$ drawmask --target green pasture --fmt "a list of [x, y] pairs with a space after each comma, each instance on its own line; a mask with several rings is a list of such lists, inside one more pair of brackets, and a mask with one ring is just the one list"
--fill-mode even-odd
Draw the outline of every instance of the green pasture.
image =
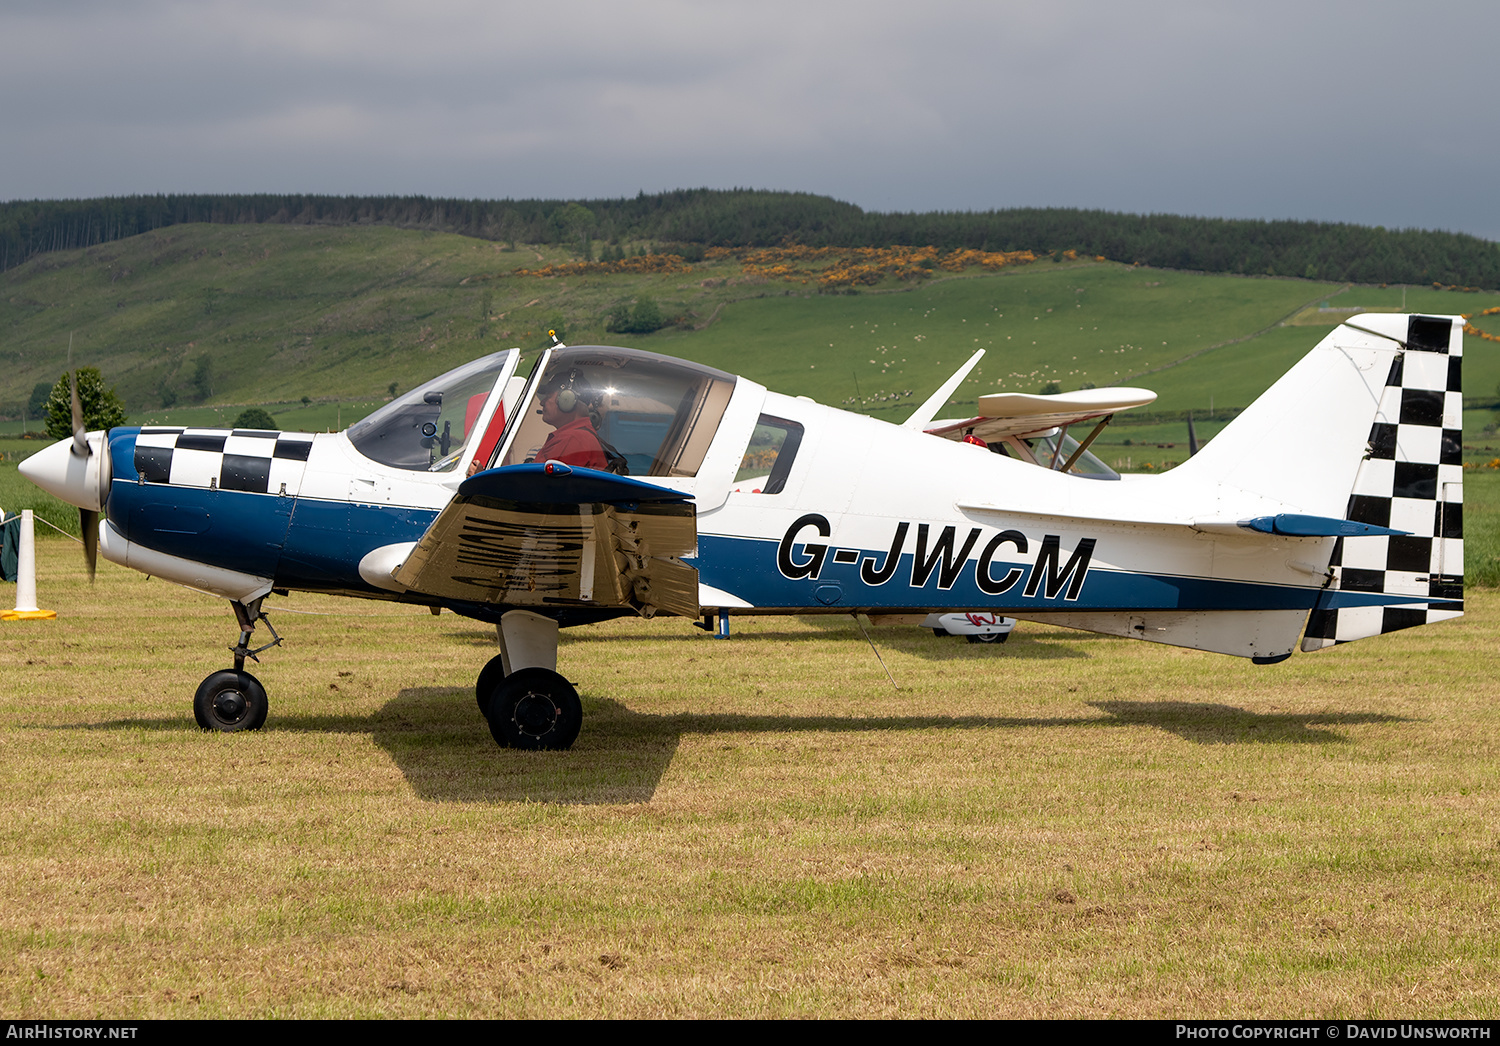
[[[998, 273], [943, 279], [905, 291], [862, 295], [759, 299], [725, 306], [719, 322], [704, 331], [656, 336], [665, 351], [747, 374], [779, 391], [805, 393], [821, 401], [895, 419], [903, 418], [980, 347], [988, 353], [950, 404], [954, 413], [988, 390], [1037, 391], [1051, 381], [1070, 391], [1085, 385], [1138, 384], [1157, 389], [1159, 375], [1190, 369], [1192, 360], [1223, 343], [1253, 335], [1298, 311], [1316, 296], [1339, 288], [1307, 282], [1196, 275], [1091, 263], [1068, 265], [1039, 263]], [[1216, 406], [1244, 406], [1286, 369], [1279, 357], [1246, 380], [1239, 375], [1223, 384]], [[1162, 393], [1162, 409], [1209, 409], [1212, 392], [1204, 391], [1201, 403], [1174, 390]], [[910, 390], [913, 394], [888, 405], [868, 400]], [[1302, 335], [1303, 353], [1318, 339]]]
[[[512, 346], [538, 351], [555, 325], [575, 344], [606, 342], [651, 349], [719, 366], [785, 392], [899, 421], [979, 347], [989, 353], [947, 409], [958, 414], [986, 391], [1135, 383], [1159, 392], [1157, 410], [1205, 413], [1247, 405], [1340, 319], [1352, 308], [1397, 309], [1475, 313], [1500, 302], [1500, 293], [1473, 294], [1420, 287], [1354, 287], [1292, 279], [1219, 276], [1088, 262], [1040, 262], [989, 273], [975, 269], [907, 285], [891, 281], [852, 293], [819, 293], [816, 281], [765, 279], [732, 260], [694, 264], [691, 272], [666, 275], [511, 276], [511, 270], [571, 260], [566, 250], [388, 228], [183, 225], [90, 249], [43, 255], [0, 276], [0, 415], [0, 433], [20, 431], [19, 407], [38, 381], [54, 382], [67, 365], [70, 336], [74, 363], [99, 367], [125, 400], [133, 420], [231, 417], [246, 406], [268, 406], [278, 415], [308, 396], [317, 408], [286, 420], [319, 428], [347, 422], [341, 407], [373, 403], [480, 354]], [[603, 329], [611, 308], [650, 295], [678, 325], [651, 335], [611, 335]], [[1465, 387], [1475, 404], [1500, 400], [1500, 355], [1493, 344], [1470, 338]], [[201, 357], [210, 360], [206, 395], [195, 377]], [[1482, 329], [1500, 334], [1500, 316], [1475, 320]]]
[[[349, 400], [318, 400], [306, 405], [299, 402], [269, 403], [264, 405], [283, 430], [301, 432], [332, 432], [341, 431], [382, 405], [389, 397], [377, 399]], [[244, 408], [238, 405], [220, 407], [179, 407], [144, 410], [131, 417], [130, 424], [147, 425], [177, 425], [201, 427], [229, 427]]]
[[[38, 518], [53, 526], [40, 525], [35, 528], [37, 539], [42, 540], [56, 534], [52, 526], [74, 536], [80, 534], [78, 509], [41, 490], [22, 477], [17, 470], [18, 463], [47, 445], [45, 441], [0, 439], [0, 508], [7, 518], [25, 509], [33, 510]], [[0, 586], [0, 610], [15, 606], [13, 600], [7, 603], [5, 597], [13, 593], [12, 586]]]
[[[306, 405], [296, 401], [252, 404], [268, 411], [284, 431], [321, 432], [341, 431], [388, 401], [390, 397], [315, 400]], [[126, 421], [131, 425], [176, 425], [217, 428], [230, 427], [247, 404], [226, 404], [214, 406], [149, 407], [133, 412]], [[21, 422], [0, 422], [0, 445], [25, 447], [27, 442], [21, 439]], [[26, 431], [35, 435], [43, 434], [45, 424], [28, 419]]]
[[[391, 381], [406, 389], [480, 354], [516, 345], [536, 349], [547, 343], [548, 328], [603, 333], [604, 318], [619, 300], [643, 293], [670, 295], [683, 277], [650, 276], [580, 279], [508, 278], [511, 269], [570, 260], [565, 250], [527, 245], [515, 250], [501, 244], [450, 235], [380, 228], [182, 225], [85, 250], [46, 254], [0, 276], [0, 328], [8, 332], [1, 350], [0, 403], [20, 402], [38, 381], [53, 381], [66, 368], [70, 335], [74, 364], [100, 367], [133, 412], [162, 406], [164, 388], [174, 391], [180, 404], [245, 404], [383, 395]], [[205, 355], [211, 359], [212, 387], [205, 399], [195, 383], [196, 360]]]
[[222, 603], [104, 563], [91, 589], [71, 541], [41, 542], [40, 597], [56, 621], [0, 624], [0, 1004], [13, 1018], [288, 1017], [1146, 1017], [1497, 1018], [1500, 968], [1496, 594], [1470, 592], [1467, 617], [1267, 665], [1022, 623], [1005, 647], [973, 646], [907, 626], [870, 629], [897, 689], [849, 619], [736, 619], [734, 639], [716, 642], [684, 621], [623, 621], [566, 632], [560, 662], [583, 694], [586, 726], [570, 753], [525, 753], [496, 749], [474, 706], [473, 677], [495, 650], [491, 628], [419, 609], [307, 596], [274, 601], [270, 612], [287, 641], [255, 668], [272, 696], [268, 728], [248, 736], [200, 734], [189, 708], [199, 678], [226, 665], [235, 627]]

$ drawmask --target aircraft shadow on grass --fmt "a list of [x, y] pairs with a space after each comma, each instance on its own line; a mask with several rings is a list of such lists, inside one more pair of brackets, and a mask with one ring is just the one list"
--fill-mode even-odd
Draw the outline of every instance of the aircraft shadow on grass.
[[[1092, 702], [1106, 717], [1043, 717], [940, 715], [882, 717], [836, 715], [808, 716], [687, 713], [664, 715], [637, 712], [608, 698], [584, 698], [588, 727], [570, 753], [495, 751], [484, 726], [467, 708], [469, 693], [448, 688], [408, 688], [368, 720], [346, 720], [356, 732], [369, 732], [391, 755], [421, 797], [437, 801], [488, 800], [600, 804], [643, 802], [651, 800], [684, 735], [738, 734], [767, 735], [801, 732], [909, 731], [1153, 726], [1199, 744], [1268, 743], [1335, 743], [1345, 739], [1329, 727], [1408, 721], [1400, 717], [1374, 713], [1307, 713], [1261, 714], [1221, 704], [1185, 702]], [[320, 729], [318, 719], [281, 719], [275, 729]], [[330, 721], [325, 728], [346, 729]]]
[[[935, 715], [885, 717], [836, 715], [805, 716], [710, 713], [652, 714], [635, 711], [612, 699], [583, 697], [588, 726], [570, 752], [532, 752], [496, 749], [468, 688], [405, 688], [372, 715], [280, 715], [267, 731], [368, 734], [390, 755], [419, 796], [430, 801], [527, 801], [582, 805], [650, 802], [684, 735], [740, 734], [771, 735], [809, 731], [826, 732], [1155, 727], [1197, 744], [1329, 744], [1345, 740], [1333, 727], [1411, 721], [1402, 717], [1376, 713], [1258, 713], [1222, 704], [1199, 702], [1090, 702], [1103, 716], [1018, 717], [1014, 716]], [[194, 728], [177, 717], [114, 720], [83, 726], [88, 730], [135, 729], [178, 732]]]
[[1277, 744], [1324, 744], [1345, 741], [1344, 737], [1328, 727], [1411, 721], [1403, 717], [1376, 713], [1257, 713], [1227, 705], [1202, 702], [1135, 702], [1109, 701], [1088, 703], [1113, 717], [1109, 725], [1148, 725], [1176, 734], [1186, 740], [1202, 744], [1272, 743]]

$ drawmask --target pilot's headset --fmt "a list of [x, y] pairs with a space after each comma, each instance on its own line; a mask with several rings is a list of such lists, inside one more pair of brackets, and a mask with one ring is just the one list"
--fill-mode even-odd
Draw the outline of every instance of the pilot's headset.
[[575, 369], [559, 377], [552, 387], [556, 390], [556, 401], [558, 409], [565, 413], [572, 413], [580, 402], [591, 404], [595, 398], [583, 375]]

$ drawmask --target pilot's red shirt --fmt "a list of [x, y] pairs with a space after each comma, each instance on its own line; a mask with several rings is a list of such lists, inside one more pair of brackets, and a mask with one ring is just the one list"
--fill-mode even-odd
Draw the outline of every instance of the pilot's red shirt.
[[590, 419], [586, 416], [554, 429], [532, 460], [538, 463], [554, 460], [570, 465], [606, 470], [608, 463]]

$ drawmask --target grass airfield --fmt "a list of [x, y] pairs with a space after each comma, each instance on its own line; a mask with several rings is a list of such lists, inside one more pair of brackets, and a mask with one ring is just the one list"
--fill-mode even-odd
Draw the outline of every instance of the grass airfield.
[[1496, 634], [1500, 594], [1470, 590], [1467, 617], [1261, 668], [1239, 660], [1023, 624], [1005, 647], [978, 647], [905, 627], [870, 632], [901, 689], [895, 690], [849, 619], [737, 619], [732, 642], [716, 642], [683, 621], [624, 621], [566, 632], [560, 660], [584, 696], [585, 728], [572, 753], [518, 753], [495, 748], [473, 703], [472, 678], [494, 650], [492, 631], [461, 618], [383, 604], [294, 596], [272, 617], [288, 641], [256, 670], [272, 695], [269, 727], [255, 736], [202, 735], [189, 702], [199, 678], [227, 664], [234, 624], [221, 603], [104, 563], [92, 589], [71, 541], [39, 541], [41, 601], [59, 620], [0, 625], [0, 771], [4, 774], [0, 893], [0, 1007], [19, 1017], [424, 1016], [1036, 1016], [1497, 1017], [1500, 953]]
[[[71, 541], [39, 540], [41, 602], [58, 621], [0, 625], [0, 832], [0, 1003], [19, 1016], [1129, 1016], [1496, 1017], [1500, 1007], [1495, 637], [1500, 591], [1470, 588], [1467, 617], [1261, 668], [1233, 659], [1023, 624], [1006, 647], [977, 647], [910, 628], [872, 629], [897, 691], [849, 619], [736, 619], [733, 642], [715, 642], [683, 621], [621, 622], [564, 633], [562, 669], [579, 684], [588, 718], [572, 753], [529, 754], [496, 749], [473, 703], [472, 680], [494, 649], [492, 630], [460, 618], [383, 604], [294, 596], [271, 610], [288, 643], [254, 669], [272, 695], [268, 729], [242, 737], [200, 734], [189, 705], [200, 678], [227, 665], [236, 630], [224, 604], [104, 563], [91, 589]], [[611, 340], [701, 360], [834, 404], [912, 389], [898, 404], [857, 406], [899, 421], [976, 346], [993, 349], [952, 407], [991, 388], [1128, 381], [1158, 390], [1164, 410], [1244, 405], [1340, 319], [1317, 305], [1464, 313], [1500, 303], [1500, 295], [1167, 273], [1107, 264], [1051, 264], [837, 296], [799, 284], [746, 282], [725, 262], [674, 277], [499, 278], [516, 265], [566, 259], [418, 232], [186, 228], [101, 249], [61, 254], [7, 275], [8, 399], [57, 374], [70, 330], [79, 330], [75, 362], [102, 365], [146, 421], [159, 383], [181, 385], [196, 354], [210, 353], [226, 390], [207, 405], [174, 408], [174, 422], [215, 425], [245, 402], [268, 402], [288, 428], [342, 427], [375, 405], [392, 379], [403, 388], [483, 352], [518, 343], [533, 351], [556, 316], [583, 340]], [[1467, 474], [1469, 582], [1500, 584], [1500, 470]], [[1500, 376], [1500, 353], [1473, 338], [1466, 343], [1467, 459], [1478, 466], [1500, 454], [1489, 397]], [[1183, 424], [1114, 426], [1094, 449], [1124, 468], [1185, 457]], [[602, 333], [613, 304], [646, 292], [705, 325], [635, 338]], [[76, 528], [76, 514], [20, 481], [13, 462], [36, 444], [0, 443], [0, 499]]]

